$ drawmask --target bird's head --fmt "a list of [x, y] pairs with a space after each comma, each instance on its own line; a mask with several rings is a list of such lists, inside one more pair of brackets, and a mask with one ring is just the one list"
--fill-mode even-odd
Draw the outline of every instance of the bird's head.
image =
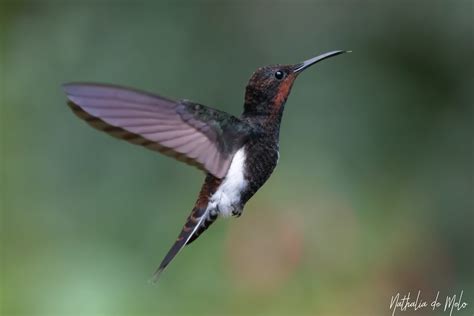
[[293, 84], [298, 75], [304, 70], [322, 60], [347, 52], [339, 50], [326, 53], [297, 64], [287, 65], [274, 65], [258, 68], [251, 77], [246, 88], [244, 114], [249, 115], [269, 115], [273, 113], [280, 113], [290, 93]]

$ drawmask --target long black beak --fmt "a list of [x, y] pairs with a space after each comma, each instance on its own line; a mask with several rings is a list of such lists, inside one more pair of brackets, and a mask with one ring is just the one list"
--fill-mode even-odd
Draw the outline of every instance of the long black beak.
[[336, 50], [338, 51], [334, 51], [326, 53], [320, 55], [307, 60], [295, 66], [297, 67], [292, 71], [295, 73], [299, 73], [303, 71], [305, 69], [325, 59], [339, 55], [339, 54], [351, 52], [352, 51]]

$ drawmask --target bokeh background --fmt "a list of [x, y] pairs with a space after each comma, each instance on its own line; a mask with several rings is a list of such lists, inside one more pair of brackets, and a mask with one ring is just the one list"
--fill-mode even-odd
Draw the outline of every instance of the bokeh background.
[[[185, 2], [3, 1], [0, 8], [1, 33], [1, 246], [0, 315], [392, 315], [389, 306], [392, 294], [422, 291], [423, 298], [431, 301], [439, 290], [441, 299], [464, 291], [463, 300], [471, 305], [454, 315], [474, 314], [473, 94], [473, 0], [460, 1], [257, 1], [225, 2], [217, 1]], [[267, 64], [294, 63], [333, 49], [352, 49], [353, 53], [326, 60], [299, 77], [287, 104], [281, 131], [281, 160], [273, 176], [248, 204], [241, 219], [219, 222], [177, 257], [154, 287], [147, 281], [177, 235], [196, 198], [204, 175], [196, 169], [97, 132], [75, 117], [66, 106], [60, 84], [69, 81], [94, 81], [132, 86], [174, 98], [187, 98], [240, 115], [246, 82], [256, 68]], [[447, 315], [425, 309], [412, 314], [405, 312], [397, 315]]]

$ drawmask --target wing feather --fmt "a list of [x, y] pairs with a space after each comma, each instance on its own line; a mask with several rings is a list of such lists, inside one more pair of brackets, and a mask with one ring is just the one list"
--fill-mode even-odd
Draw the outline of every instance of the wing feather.
[[196, 158], [195, 153], [197, 151], [206, 151], [207, 149], [208, 148], [204, 146], [207, 146], [206, 142], [209, 140], [205, 140], [201, 138], [194, 138], [193, 140], [174, 149], [186, 155], [191, 158]]
[[223, 178], [226, 174], [233, 156], [246, 140], [247, 132], [250, 128], [244, 122], [226, 113], [187, 101], [176, 102], [163, 97], [140, 91], [111, 85], [80, 83], [72, 83], [63, 86], [69, 100], [69, 105], [77, 116], [83, 119], [92, 126], [113, 136], [164, 154], [198, 167], [208, 172], [218, 178]]

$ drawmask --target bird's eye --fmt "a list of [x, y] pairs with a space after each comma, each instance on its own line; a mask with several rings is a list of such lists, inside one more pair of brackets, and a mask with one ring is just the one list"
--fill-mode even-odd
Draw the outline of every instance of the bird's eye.
[[283, 78], [284, 77], [284, 73], [281, 71], [276, 71], [275, 74], [275, 78], [279, 80]]

